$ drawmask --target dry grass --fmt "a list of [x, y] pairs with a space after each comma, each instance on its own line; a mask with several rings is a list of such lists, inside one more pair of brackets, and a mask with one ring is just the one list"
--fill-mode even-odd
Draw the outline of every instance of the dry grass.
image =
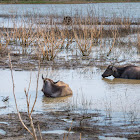
[[37, 39], [38, 44], [39, 48], [40, 49], [42, 54], [43, 54], [43, 59], [47, 59], [49, 61], [54, 60], [57, 55], [61, 49], [64, 43], [63, 32], [61, 32], [60, 36], [56, 36], [55, 32], [56, 31], [52, 28], [50, 32], [49, 31], [43, 32], [42, 30], [40, 34], [38, 34]]
[[137, 37], [137, 44], [139, 50], [140, 48], [140, 34], [138, 32]]
[[[42, 24], [42, 16], [38, 17], [39, 16], [34, 16], [30, 17], [28, 16], [22, 17], [21, 24], [22, 25], [17, 25], [15, 21], [14, 23], [14, 27], [10, 29], [3, 28], [2, 27], [0, 32], [1, 42], [0, 49], [3, 47], [7, 48], [11, 46], [11, 43], [13, 47], [14, 46], [19, 43], [22, 48], [30, 48], [30, 47], [34, 48], [36, 56], [43, 61], [45, 60], [50, 61], [54, 60], [58, 55], [66, 43], [65, 48], [70, 48], [71, 43], [74, 41], [76, 42], [78, 51], [83, 55], [81, 56], [88, 56], [92, 53], [92, 49], [95, 45], [101, 46], [107, 42], [108, 38], [112, 38], [113, 42], [107, 55], [108, 57], [115, 44], [117, 39], [117, 43], [119, 43], [119, 38], [127, 36], [134, 33], [138, 34], [138, 47], [139, 45], [139, 31], [140, 29], [136, 28], [131, 28], [132, 21], [128, 18], [120, 18], [114, 17], [107, 23], [105, 19], [103, 19], [99, 21], [99, 18], [91, 14], [86, 17], [81, 17], [77, 15], [76, 16], [72, 18], [72, 22], [71, 25], [64, 25], [62, 21], [62, 23], [58, 23], [58, 22], [59, 21], [54, 19], [58, 17], [53, 15], [49, 15], [49, 20], [45, 19], [45, 23]], [[74, 49], [76, 48], [72, 48], [70, 49]], [[28, 52], [27, 55], [29, 55]]]
[[9, 60], [11, 72], [11, 76], [13, 88], [13, 94], [16, 108], [19, 119], [24, 128], [31, 134], [34, 140], [37, 140], [36, 132], [33, 121], [32, 116], [33, 110], [37, 100], [38, 92], [38, 85], [39, 79], [40, 69], [40, 65], [39, 63], [39, 67], [37, 79], [36, 94], [34, 102], [31, 108], [31, 111], [30, 108], [30, 102], [31, 94], [29, 97], [29, 92], [31, 81], [31, 76], [30, 79], [28, 90], [25, 89], [24, 91], [25, 91], [27, 106], [27, 110], [29, 111], [27, 111], [30, 122], [30, 123], [32, 130], [32, 131], [27, 127], [23, 121], [21, 114], [19, 111], [17, 103], [17, 101], [15, 93], [15, 88], [14, 79], [12, 66], [10, 54], [8, 54], [9, 56]]

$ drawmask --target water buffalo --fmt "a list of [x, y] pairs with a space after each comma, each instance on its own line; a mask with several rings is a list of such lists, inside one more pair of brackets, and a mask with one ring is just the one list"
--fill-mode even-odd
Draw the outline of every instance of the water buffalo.
[[117, 67], [112, 65], [109, 65], [105, 71], [102, 75], [103, 78], [106, 77], [113, 75], [115, 78], [119, 78], [130, 79], [140, 79], [140, 67], [132, 65], [126, 66]]
[[42, 76], [43, 81], [43, 85], [42, 92], [43, 92], [45, 96], [54, 98], [57, 97], [61, 97], [71, 95], [73, 94], [71, 89], [70, 89], [69, 85], [61, 81], [54, 82], [54, 81], [48, 78], [43, 78], [43, 74]]
[[72, 24], [72, 18], [69, 16], [65, 16], [63, 20], [63, 22], [65, 25], [69, 25]]

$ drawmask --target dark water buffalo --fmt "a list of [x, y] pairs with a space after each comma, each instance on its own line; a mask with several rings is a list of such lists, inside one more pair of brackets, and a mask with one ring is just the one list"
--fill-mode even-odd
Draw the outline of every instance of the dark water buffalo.
[[69, 25], [72, 24], [72, 18], [69, 16], [65, 16], [63, 20], [63, 22], [65, 25]]
[[115, 78], [119, 78], [130, 79], [140, 79], [140, 67], [131, 65], [130, 66], [126, 66], [116, 67], [112, 65], [109, 65], [105, 71], [102, 75], [103, 78], [106, 77], [113, 75]]
[[61, 97], [71, 95], [73, 94], [71, 89], [70, 89], [69, 85], [61, 81], [54, 82], [53, 80], [47, 78], [43, 78], [43, 74], [42, 76], [43, 81], [43, 85], [42, 92], [43, 92], [45, 96], [54, 98], [57, 97]]

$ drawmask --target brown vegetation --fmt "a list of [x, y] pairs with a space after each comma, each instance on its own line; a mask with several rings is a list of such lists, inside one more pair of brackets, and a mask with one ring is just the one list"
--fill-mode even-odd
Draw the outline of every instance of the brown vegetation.
[[[94, 53], [93, 49], [98, 47], [98, 53], [101, 53], [104, 48], [108, 45], [108, 51], [103, 54], [106, 58], [110, 55], [115, 45], [123, 45], [127, 46], [131, 45], [131, 41], [125, 42], [122, 41], [121, 38], [126, 37], [133, 34], [137, 34], [137, 42], [134, 44], [137, 48], [139, 45], [139, 34], [140, 28], [136, 25], [140, 22], [133, 23], [129, 18], [119, 18], [115, 17], [108, 20], [104, 19], [100, 20], [92, 14], [92, 16], [82, 17], [79, 16], [71, 17], [72, 19], [71, 24], [66, 25], [63, 21], [65, 17], [61, 17], [53, 15], [46, 16], [46, 17], [38, 15], [37, 19], [35, 15], [31, 17], [28, 15], [24, 16], [21, 21], [21, 25], [17, 25], [14, 21], [14, 28], [1, 28], [0, 31], [1, 42], [0, 45], [0, 53], [3, 50], [11, 52], [13, 50], [17, 52], [10, 55], [18, 56], [22, 55], [26, 56], [30, 59], [35, 60], [41, 60], [41, 64], [50, 61], [58, 60], [60, 53], [66, 51], [75, 52], [75, 57], [77, 61], [83, 57], [90, 57]], [[76, 65], [73, 60], [71, 65]], [[16, 46], [21, 47], [17, 51]], [[67, 62], [62, 61], [63, 64]], [[101, 60], [103, 57], [101, 55]], [[68, 64], [64, 64], [65, 66]], [[111, 42], [108, 44], [106, 43]]]

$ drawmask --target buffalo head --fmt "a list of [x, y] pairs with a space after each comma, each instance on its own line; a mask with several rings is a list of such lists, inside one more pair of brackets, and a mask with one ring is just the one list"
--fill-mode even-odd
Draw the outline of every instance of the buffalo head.
[[42, 92], [43, 92], [45, 96], [50, 97], [54, 97], [52, 98], [65, 96], [69, 95], [72, 95], [72, 91], [69, 86], [65, 83], [61, 81], [54, 82], [54, 81], [48, 78], [44, 78], [42, 74], [43, 84]]
[[113, 75], [115, 75], [113, 74], [117, 72], [117, 71], [116, 67], [112, 65], [109, 65], [105, 71], [102, 75], [103, 78], [106, 77]]
[[59, 81], [54, 82], [54, 81], [48, 78], [44, 78], [42, 74], [43, 86], [42, 91], [45, 95], [45, 93], [49, 93], [52, 92], [52, 86], [59, 82]]

